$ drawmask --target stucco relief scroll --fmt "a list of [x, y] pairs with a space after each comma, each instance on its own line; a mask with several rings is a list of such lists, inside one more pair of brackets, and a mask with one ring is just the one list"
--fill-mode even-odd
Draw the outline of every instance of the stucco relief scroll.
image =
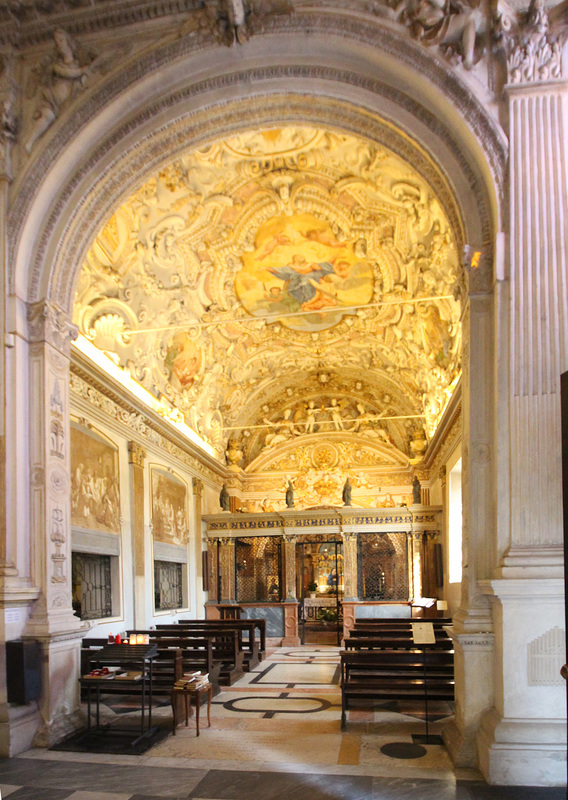
[[[313, 433], [328, 416], [334, 431], [354, 430], [360, 436], [390, 438], [406, 453], [417, 431], [407, 429], [406, 421], [385, 425], [377, 419], [384, 410], [371, 405], [371, 397], [390, 395], [390, 408], [403, 416], [424, 414], [421, 424], [429, 436], [460, 370], [459, 310], [451, 295], [459, 267], [454, 237], [439, 202], [428, 185], [388, 150], [356, 138], [303, 125], [238, 135], [177, 159], [150, 179], [112, 216], [89, 252], [77, 287], [76, 320], [82, 333], [163, 403], [165, 416], [176, 413], [234, 467], [246, 466], [258, 451], [258, 427], [264, 418], [282, 430], [264, 431], [263, 446], [276, 446], [286, 434]], [[301, 373], [321, 391], [309, 391], [315, 402], [301, 418], [286, 418], [281, 384], [293, 373]], [[349, 399], [348, 416], [340, 376], [346, 368], [360, 372], [363, 365], [366, 379], [363, 394]], [[320, 355], [325, 349], [327, 370], [320, 369]], [[168, 289], [168, 303], [161, 302], [163, 289]]]

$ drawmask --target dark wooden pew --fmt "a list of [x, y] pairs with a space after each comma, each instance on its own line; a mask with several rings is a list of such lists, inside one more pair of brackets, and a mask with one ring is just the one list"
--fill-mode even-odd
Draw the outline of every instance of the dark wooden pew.
[[135, 630], [127, 631], [127, 636], [133, 633], [141, 633], [149, 635], [151, 641], [174, 639], [190, 640], [195, 639], [209, 639], [212, 645], [213, 663], [218, 662], [220, 666], [218, 681], [223, 685], [231, 685], [244, 674], [243, 662], [244, 654], [239, 645], [239, 635], [237, 629], [217, 628], [213, 629], [207, 628], [193, 628], [184, 632], [179, 625], [173, 625], [174, 630], [149, 630], [141, 631]]
[[192, 637], [175, 635], [171, 637], [150, 637], [151, 642], [156, 643], [159, 653], [174, 649], [180, 650], [182, 661], [182, 674], [199, 671], [203, 674], [208, 674], [214, 696], [220, 692], [220, 674], [222, 662], [214, 658], [213, 644], [212, 640], [208, 638]]
[[260, 639], [256, 641], [256, 648], [260, 662], [264, 659], [266, 654], [266, 621], [264, 618], [238, 619], [225, 620], [219, 619], [191, 620], [181, 619], [177, 620], [180, 625], [188, 625], [196, 627], [205, 624], [212, 627], [233, 626], [248, 633], [251, 624], [255, 627], [252, 635], [255, 640], [257, 631]]
[[341, 667], [342, 714], [341, 725], [345, 728], [346, 714], [351, 700], [387, 700], [424, 699], [426, 689], [430, 700], [454, 700], [454, 692], [453, 651], [423, 648], [408, 650], [347, 650], [340, 653]]
[[261, 627], [265, 633], [265, 620], [180, 620], [178, 624], [161, 624], [156, 626], [156, 630], [166, 630], [173, 631], [180, 628], [192, 631], [208, 629], [214, 631], [224, 628], [237, 630], [239, 637], [239, 646], [244, 655], [243, 666], [246, 671], [252, 670], [262, 659], [266, 652], [261, 649], [265, 635], [261, 636], [260, 641], [256, 638], [257, 622], [263, 623]]
[[[421, 648], [416, 645], [411, 637], [400, 637], [376, 636], [372, 634], [364, 635], [361, 631], [361, 635], [351, 636], [345, 640], [345, 650], [351, 650], [374, 649], [404, 649], [408, 650]], [[446, 650], [453, 650], [453, 644], [449, 637], [441, 638], [436, 638], [436, 642], [428, 645], [428, 648]]]
[[399, 629], [403, 630], [411, 628], [414, 623], [432, 623], [435, 629], [445, 626], [452, 625], [452, 618], [413, 619], [409, 618], [356, 618], [354, 624], [355, 628], [362, 627], [387, 627], [390, 629]]

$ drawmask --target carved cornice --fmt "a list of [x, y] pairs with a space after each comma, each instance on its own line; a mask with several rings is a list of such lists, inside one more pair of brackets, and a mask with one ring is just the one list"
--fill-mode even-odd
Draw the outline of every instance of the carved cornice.
[[202, 0], [122, 0], [60, 0], [56, 3], [52, 0], [6, 0], [0, 11], [0, 44], [20, 47], [45, 41], [51, 37], [55, 28], [63, 26], [73, 34], [90, 33], [124, 27], [130, 25], [189, 12], [202, 6]]
[[28, 338], [31, 343], [37, 343], [46, 342], [64, 355], [69, 356], [71, 343], [76, 337], [78, 332], [77, 326], [73, 324], [65, 312], [52, 303], [42, 301], [29, 305], [27, 310], [28, 328]]
[[[195, 448], [182, 437], [175, 437], [169, 433], [160, 417], [150, 413], [146, 414], [134, 403], [130, 402], [82, 367], [76, 360], [77, 356], [74, 352], [70, 373], [70, 392], [76, 399], [81, 398], [91, 406], [104, 414], [106, 421], [113, 420], [121, 428], [125, 427], [145, 440], [179, 460], [181, 463], [217, 484], [222, 469], [219, 464], [219, 471], [211, 469], [208, 465], [215, 465], [213, 459], [203, 453], [197, 453]], [[182, 443], [188, 445], [183, 448]]]

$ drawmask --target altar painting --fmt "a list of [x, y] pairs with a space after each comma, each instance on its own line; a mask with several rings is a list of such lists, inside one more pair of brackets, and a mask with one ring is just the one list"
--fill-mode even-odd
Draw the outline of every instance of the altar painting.
[[310, 332], [329, 328], [339, 323], [345, 314], [354, 314], [357, 307], [369, 303], [373, 295], [373, 272], [370, 264], [356, 254], [356, 242], [339, 240], [329, 224], [308, 214], [283, 215], [270, 220], [258, 230], [253, 252], [243, 254], [243, 268], [236, 274], [235, 285], [236, 294], [244, 307], [252, 316], [274, 316], [274, 320], [291, 329]]
[[120, 530], [120, 512], [118, 450], [111, 443], [93, 429], [87, 428], [71, 421], [71, 525], [80, 528], [118, 534]]
[[159, 468], [151, 468], [152, 499], [152, 513], [153, 535], [155, 540], [169, 544], [186, 545], [189, 539], [189, 534], [187, 522], [187, 486], [183, 481], [171, 473]]

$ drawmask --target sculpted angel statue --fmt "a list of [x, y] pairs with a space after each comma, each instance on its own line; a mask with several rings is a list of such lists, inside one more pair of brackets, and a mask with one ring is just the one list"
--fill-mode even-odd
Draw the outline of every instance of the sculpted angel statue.
[[70, 36], [65, 30], [58, 28], [53, 35], [56, 53], [42, 73], [41, 77], [42, 85], [40, 100], [35, 113], [31, 130], [25, 144], [26, 153], [30, 153], [36, 141], [43, 135], [56, 119], [62, 107], [86, 87], [88, 77], [92, 69], [94, 58], [87, 64], [80, 63], [75, 44]]

